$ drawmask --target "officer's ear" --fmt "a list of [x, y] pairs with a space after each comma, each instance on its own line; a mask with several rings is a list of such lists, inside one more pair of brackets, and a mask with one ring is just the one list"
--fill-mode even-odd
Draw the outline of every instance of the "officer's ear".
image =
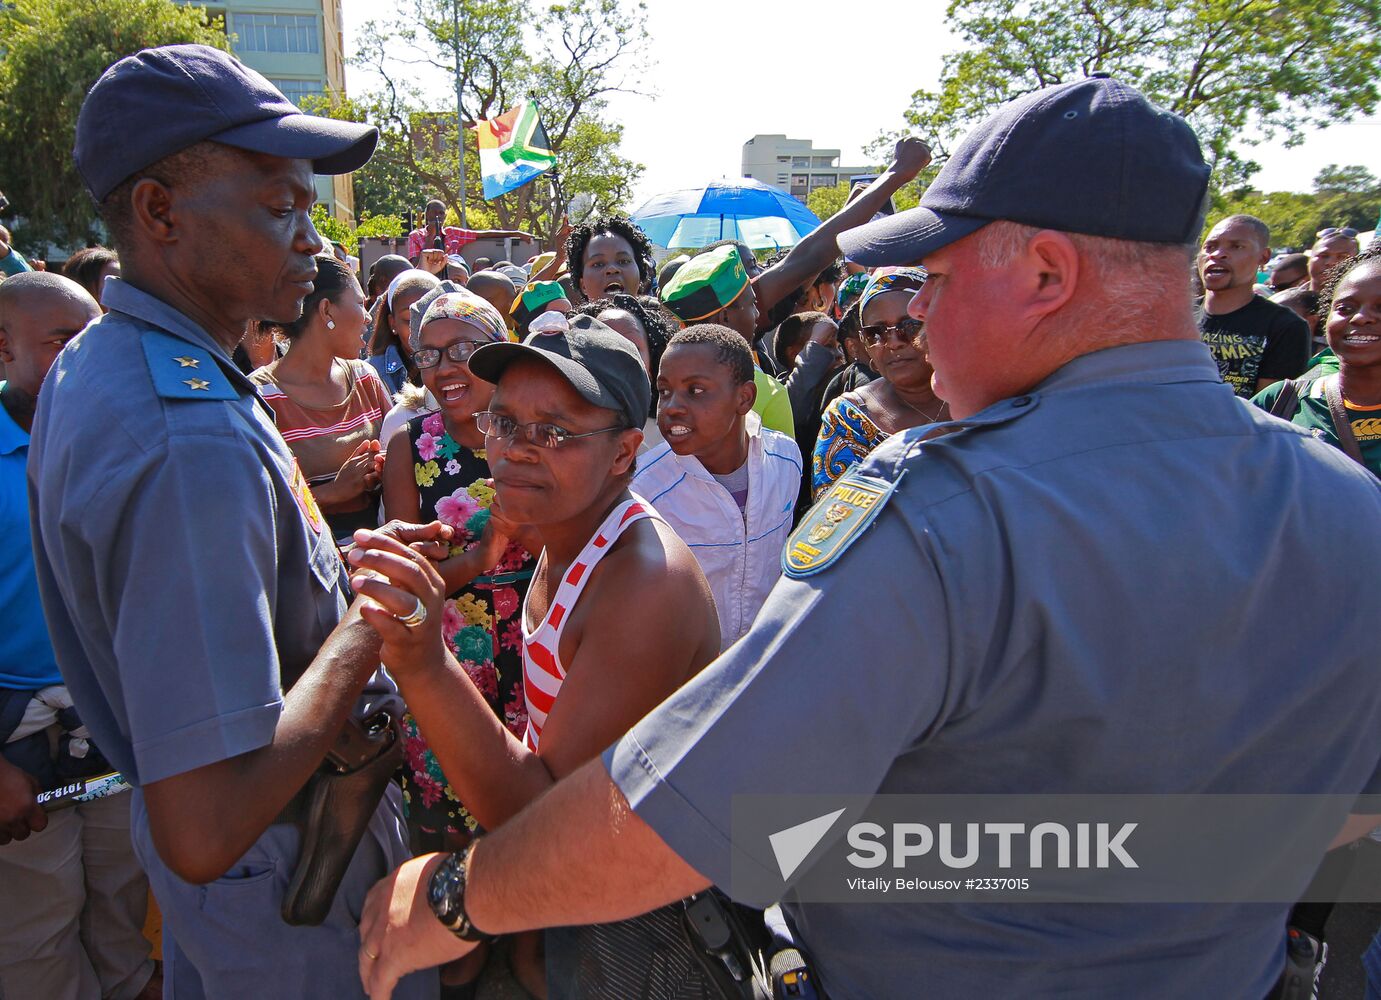
[[1016, 291], [1023, 301], [1023, 312], [1039, 317], [1047, 316], [1064, 307], [1074, 295], [1076, 287], [1082, 276], [1078, 249], [1066, 234], [1053, 230], [1041, 230], [1031, 237], [1012, 265], [1017, 271]]
[[131, 200], [133, 227], [144, 234], [158, 244], [168, 244], [176, 242], [176, 223], [173, 210], [173, 199], [170, 188], [161, 181], [151, 177], [144, 177], [135, 182], [130, 194]]

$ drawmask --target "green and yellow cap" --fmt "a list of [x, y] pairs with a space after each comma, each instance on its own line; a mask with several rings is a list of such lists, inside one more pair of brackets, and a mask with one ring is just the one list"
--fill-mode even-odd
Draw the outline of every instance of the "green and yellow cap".
[[662, 291], [663, 302], [685, 323], [694, 323], [704, 320], [730, 305], [751, 286], [737, 248], [731, 243], [693, 257], [679, 268]]
[[529, 282], [515, 299], [510, 311], [515, 316], [522, 310], [530, 314], [534, 314], [550, 303], [566, 297], [565, 289], [556, 281]]

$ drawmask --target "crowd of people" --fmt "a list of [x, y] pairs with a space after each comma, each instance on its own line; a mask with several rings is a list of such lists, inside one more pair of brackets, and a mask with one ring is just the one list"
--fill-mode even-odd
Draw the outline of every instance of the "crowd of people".
[[[1348, 229], [1323, 229], [1308, 252], [1272, 259], [1269, 228], [1245, 214], [1203, 224], [1209, 169], [1188, 126], [1098, 73], [1006, 104], [958, 146], [915, 210], [892, 214], [889, 200], [931, 162], [923, 141], [902, 139], [888, 168], [788, 252], [765, 259], [740, 241], [666, 252], [622, 215], [563, 225], [551, 248], [521, 261], [477, 257], [473, 243], [529, 234], [447, 227], [444, 203], [430, 202], [406, 249], [364, 267], [312, 229], [313, 174], [354, 171], [373, 153], [374, 130], [292, 112], [272, 85], [222, 52], [173, 45], [120, 60], [85, 98], [73, 156], [114, 245], [80, 250], [59, 274], [34, 271], [0, 232], [0, 510], [12, 539], [0, 577], [11, 619], [0, 653], [0, 998], [473, 997], [487, 965], [504, 960], [527, 994], [552, 997], [1280, 996], [1289, 926], [1322, 941], [1326, 916], [1277, 906], [941, 903], [878, 907], [734, 893], [731, 855], [771, 868], [767, 846], [733, 841], [733, 795], [833, 792], [1268, 792], [1349, 795], [1381, 791], [1373, 574], [1381, 544], [1381, 252]], [[40, 793], [114, 771], [134, 790], [45, 808]], [[1339, 814], [1335, 841], [1295, 846], [1336, 865], [1381, 819]], [[789, 973], [753, 992], [753, 955], [801, 955]], [[151, 894], [162, 916], [162, 963], [143, 934]], [[1381, 942], [1367, 966], [1381, 992]]]

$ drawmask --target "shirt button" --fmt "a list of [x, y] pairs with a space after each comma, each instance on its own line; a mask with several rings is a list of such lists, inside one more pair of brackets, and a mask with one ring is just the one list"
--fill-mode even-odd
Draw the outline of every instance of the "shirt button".
[[1022, 396], [1013, 400], [1013, 406], [1019, 408], [1027, 406], [1031, 404], [1032, 400], [1031, 396]]

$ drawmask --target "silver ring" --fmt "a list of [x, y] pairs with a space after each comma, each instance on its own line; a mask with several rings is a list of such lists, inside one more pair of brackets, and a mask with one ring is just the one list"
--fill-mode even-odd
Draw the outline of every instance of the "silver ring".
[[416, 627], [422, 624], [427, 620], [428, 614], [427, 610], [420, 598], [415, 598], [415, 607], [411, 613], [406, 616], [397, 616], [397, 620], [403, 625], [411, 628]]

